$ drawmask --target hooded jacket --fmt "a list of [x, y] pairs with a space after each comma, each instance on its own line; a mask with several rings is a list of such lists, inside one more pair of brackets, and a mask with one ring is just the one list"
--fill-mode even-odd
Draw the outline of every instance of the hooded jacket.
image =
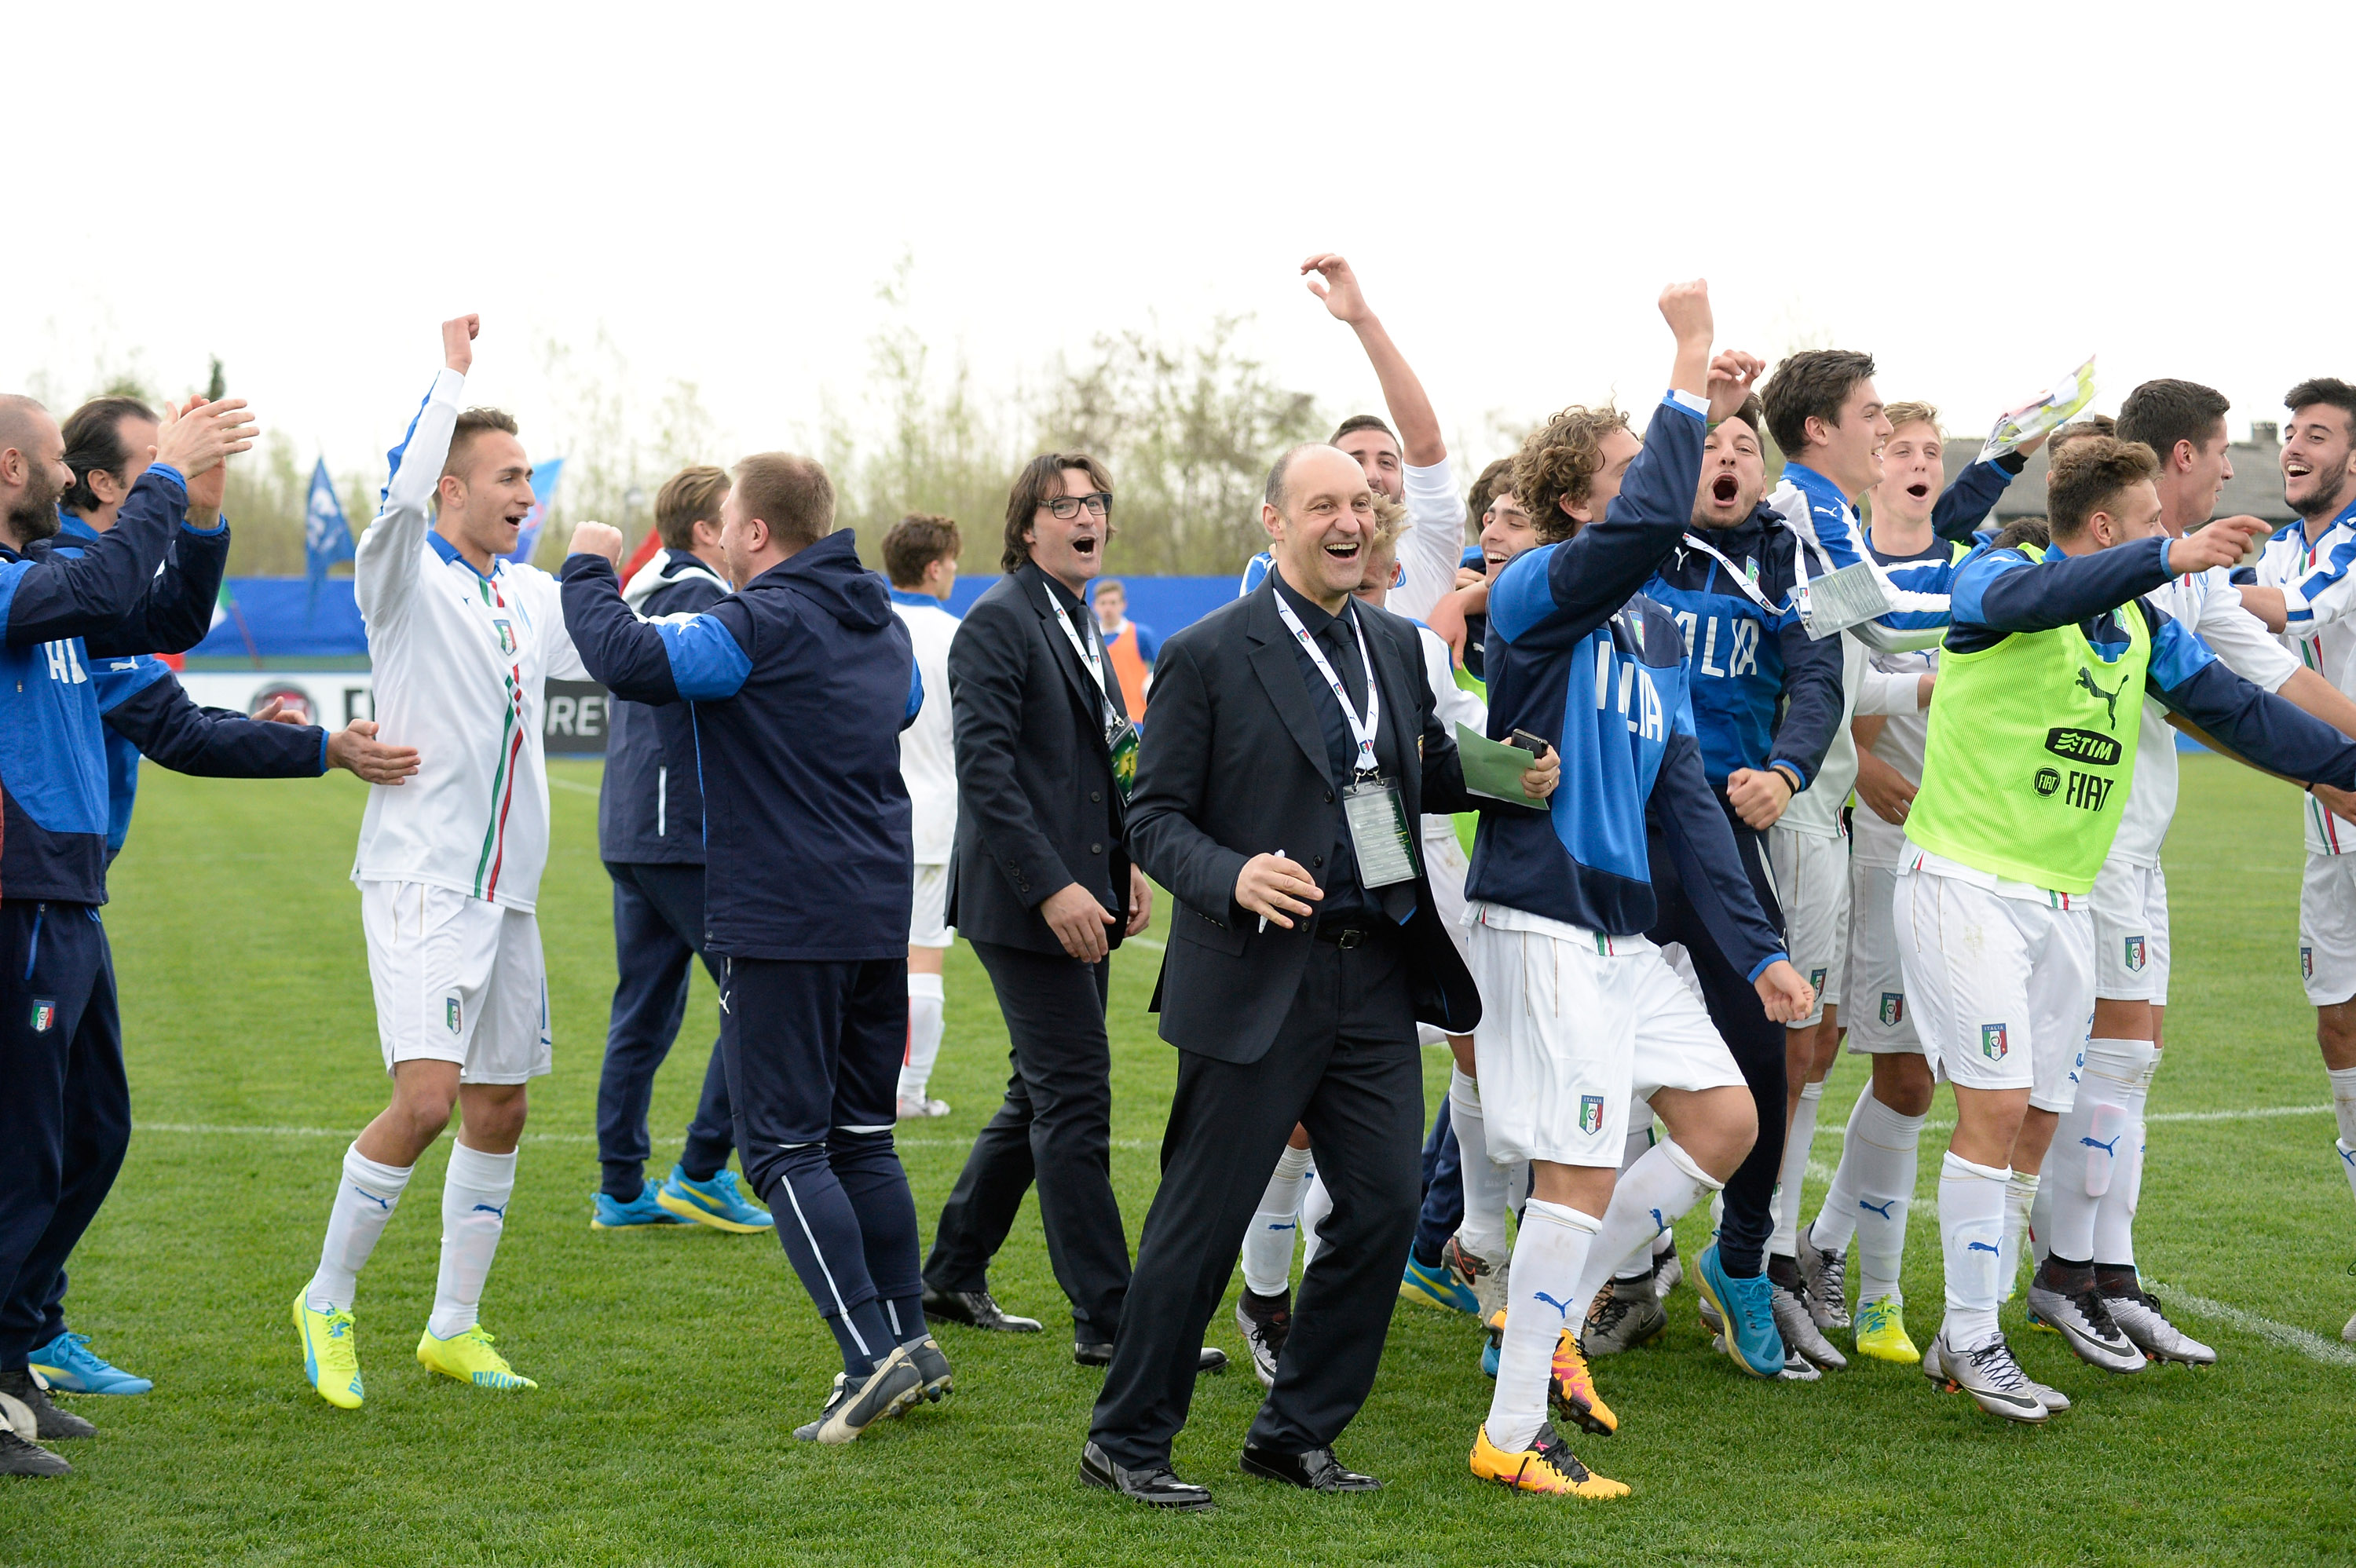
[[897, 739], [925, 698], [907, 632], [891, 608], [884, 578], [862, 567], [849, 529], [821, 539], [699, 614], [647, 622], [630, 612], [611, 563], [593, 554], [569, 557], [562, 571], [564, 619], [587, 669], [619, 698], [653, 706], [688, 704], [703, 788], [706, 857], [705, 940], [710, 952], [728, 957], [839, 962], [904, 955], [912, 904], [913, 869], [909, 802], [899, 771]]
[[[705, 860], [703, 806], [691, 710], [684, 703], [655, 708], [622, 699], [612, 704], [599, 811], [599, 855], [607, 863], [701, 865]], [[690, 551], [665, 549], [634, 574], [622, 592], [625, 603], [648, 620], [693, 616], [728, 596], [728, 583]]]

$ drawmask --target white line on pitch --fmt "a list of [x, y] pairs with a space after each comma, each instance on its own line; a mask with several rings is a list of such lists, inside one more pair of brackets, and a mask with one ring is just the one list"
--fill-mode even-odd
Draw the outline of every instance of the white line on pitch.
[[1124, 938], [1124, 945], [1141, 947], [1158, 952], [1165, 951], [1165, 945], [1162, 941], [1141, 935]]
[[[356, 1136], [356, 1128], [330, 1128], [288, 1125], [248, 1125], [140, 1122], [135, 1125], [136, 1132], [207, 1136], [292, 1138], [350, 1138]], [[596, 1141], [594, 1133], [526, 1132], [519, 1141], [544, 1144], [594, 1145]], [[970, 1146], [974, 1139], [953, 1137], [895, 1137], [895, 1147], [962, 1147]], [[1126, 1150], [1159, 1149], [1159, 1141], [1132, 1138], [1110, 1139], [1111, 1147]]]
[[2356, 1350], [2329, 1341], [2308, 1330], [2286, 1325], [2227, 1304], [2195, 1295], [2144, 1275], [2144, 1285], [2166, 1296], [2171, 1304], [2198, 1317], [2214, 1319], [2284, 1349], [2295, 1350], [2321, 1364], [2338, 1367], [2356, 1367]]
[[597, 787], [589, 785], [572, 780], [552, 775], [547, 779], [551, 786], [593, 795], [600, 795], [600, 791]]
[[[2334, 1107], [2328, 1104], [2308, 1105], [2265, 1107], [2228, 1110], [2162, 1113], [2146, 1115], [2146, 1122], [2153, 1124], [2215, 1123], [2329, 1114]], [[1839, 1124], [1819, 1124], [1814, 1135], [1815, 1139], [1840, 1138], [1846, 1129]], [[1927, 1134], [1953, 1131], [1953, 1122], [1926, 1122], [1922, 1130]]]

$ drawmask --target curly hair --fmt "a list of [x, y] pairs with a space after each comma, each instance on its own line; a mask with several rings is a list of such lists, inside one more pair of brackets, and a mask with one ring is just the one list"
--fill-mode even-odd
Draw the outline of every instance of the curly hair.
[[1527, 437], [1513, 462], [1511, 491], [1530, 517], [1543, 544], [1570, 538], [1580, 525], [1562, 508], [1562, 504], [1585, 501], [1602, 462], [1602, 443], [1612, 431], [1629, 429], [1627, 416], [1609, 403], [1594, 409], [1575, 405], [1560, 411]]
[[2094, 513], [2115, 508], [2123, 493], [2138, 484], [2152, 480], [2159, 465], [2150, 448], [2139, 443], [2126, 443], [2110, 436], [2091, 435], [2080, 438], [2051, 457], [2048, 473], [2048, 517], [2052, 538], [2073, 539], [2085, 528]]

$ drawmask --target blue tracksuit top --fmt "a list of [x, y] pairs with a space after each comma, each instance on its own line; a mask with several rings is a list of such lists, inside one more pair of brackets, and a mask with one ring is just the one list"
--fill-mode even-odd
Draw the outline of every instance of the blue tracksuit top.
[[[1779, 513], [1788, 526], [1804, 526], [1815, 539], [1815, 549], [1805, 564], [1812, 578], [1869, 559], [1866, 533], [1854, 507], [1833, 482], [1798, 461], [1787, 459], [1773, 504], [1790, 507]], [[1885, 577], [1898, 592], [1899, 609], [1849, 629], [1854, 635], [1874, 648], [1922, 647], [1949, 624], [1945, 597], [1952, 567]], [[1937, 538], [1967, 544], [2025, 462], [2017, 453], [1991, 461], [1972, 463], [1946, 486], [1933, 508], [1932, 522]]]
[[[1644, 595], [1666, 609], [1677, 624], [1689, 655], [1690, 694], [1705, 775], [1718, 788], [1738, 768], [1787, 770], [1795, 793], [1812, 783], [1839, 724], [1843, 707], [1842, 655], [1837, 638], [1811, 639], [1794, 603], [1797, 539], [1762, 503], [1742, 523], [1723, 531], [1692, 528], [1688, 537], [1706, 541], [1743, 572], [1740, 578], [1704, 550], [1682, 543], [1645, 585]], [[1744, 592], [1746, 579], [1757, 595]]]
[[1729, 957], [1754, 977], [1784, 953], [1751, 890], [1723, 811], [1703, 774], [1683, 638], [1669, 610], [1634, 592], [1681, 542], [1698, 485], [1704, 421], [1698, 410], [1672, 396], [1655, 412], [1644, 447], [1602, 519], [1569, 539], [1525, 550], [1501, 571], [1491, 590], [1486, 664], [1490, 737], [1502, 740], [1517, 727], [1554, 742], [1562, 758], [1562, 779], [1547, 813], [1482, 812], [1466, 896], [1610, 935], [1640, 935], [1656, 921], [1646, 833], [1646, 805], [1655, 798], [1699, 910]]
[[891, 608], [884, 578], [860, 566], [853, 533], [847, 528], [814, 543], [696, 615], [643, 622], [625, 604], [611, 564], [597, 555], [570, 556], [562, 571], [566, 625], [586, 667], [617, 697], [648, 705], [690, 704], [703, 789], [707, 945], [716, 955], [754, 959], [845, 962], [905, 955], [914, 889], [910, 805], [900, 772], [897, 739], [925, 697], [906, 628]]
[[23, 553], [0, 546], [0, 898], [104, 903], [110, 802], [106, 747], [93, 662], [191, 647], [208, 633], [230, 539], [225, 525], [204, 530], [185, 528], [186, 483], [173, 467], [156, 463], [136, 481], [113, 529], [96, 540], [59, 538], [33, 542]]
[[[599, 853], [607, 863], [701, 865], [705, 862], [703, 798], [699, 776], [692, 709], [683, 703], [656, 708], [617, 699], [610, 708], [608, 744], [600, 794]], [[727, 583], [691, 552], [667, 549], [625, 587], [624, 599], [648, 619], [693, 616], [728, 595]]]

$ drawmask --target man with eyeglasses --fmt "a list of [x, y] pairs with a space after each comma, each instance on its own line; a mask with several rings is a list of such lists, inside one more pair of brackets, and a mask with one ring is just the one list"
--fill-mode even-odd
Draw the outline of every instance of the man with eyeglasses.
[[1139, 741], [1098, 626], [1082, 595], [1099, 572], [1110, 526], [1111, 479], [1100, 463], [1083, 453], [1046, 453], [1018, 475], [1008, 502], [1001, 579], [965, 613], [948, 656], [959, 807], [947, 897], [946, 921], [970, 943], [991, 979], [1010, 1034], [1012, 1069], [1003, 1103], [980, 1134], [941, 1216], [925, 1273], [924, 1308], [931, 1319], [998, 1332], [1039, 1332], [1040, 1321], [1003, 1312], [989, 1290], [987, 1271], [1035, 1179], [1051, 1264], [1071, 1305], [1077, 1363], [1108, 1364], [1130, 1283], [1130, 1260], [1119, 1209], [1109, 1180], [1110, 1051], [1104, 1019], [1110, 950], [1144, 929], [1151, 916], [1151, 885], [1128, 859], [1126, 806]]

